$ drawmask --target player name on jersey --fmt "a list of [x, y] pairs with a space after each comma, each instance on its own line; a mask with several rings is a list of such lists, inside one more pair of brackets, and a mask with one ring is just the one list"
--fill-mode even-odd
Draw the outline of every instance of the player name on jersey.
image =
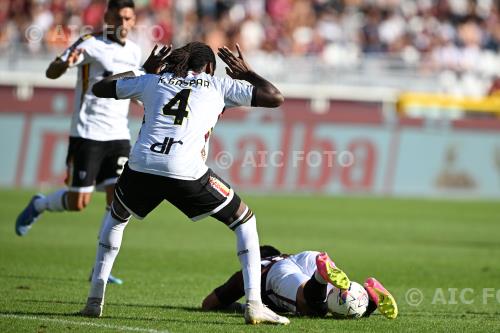
[[163, 77], [161, 76], [158, 81], [158, 83], [184, 87], [200, 87], [209, 88], [210, 86], [210, 82], [206, 80], [200, 79], [185, 80], [182, 78], [177, 78], [171, 77], [168, 81]]

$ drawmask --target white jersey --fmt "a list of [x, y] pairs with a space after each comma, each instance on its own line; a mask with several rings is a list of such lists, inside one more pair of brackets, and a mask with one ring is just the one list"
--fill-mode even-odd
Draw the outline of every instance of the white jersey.
[[61, 58], [65, 62], [73, 49], [79, 48], [84, 50], [77, 61], [78, 75], [74, 101], [74, 109], [70, 132], [70, 137], [79, 137], [99, 141], [122, 140], [130, 140], [127, 117], [129, 109], [130, 100], [122, 100], [97, 98], [91, 91], [93, 85], [107, 76], [140, 68], [141, 50], [136, 44], [128, 39], [123, 45], [113, 41], [102, 35], [85, 35], [64, 52]]
[[185, 78], [175, 78], [171, 72], [160, 75], [148, 74], [137, 77], [118, 80], [116, 84], [116, 94], [119, 99], [135, 98], [143, 102], [145, 115], [138, 139], [133, 148], [129, 158], [129, 167], [136, 171], [164, 176], [177, 179], [192, 180], [200, 178], [208, 169], [205, 163], [206, 145], [210, 131], [215, 125], [221, 113], [225, 107], [238, 106], [251, 106], [253, 86], [228, 77], [222, 78], [215, 77], [205, 73], [197, 73], [190, 71]]
[[[315, 251], [305, 251], [281, 259], [278, 257], [279, 262], [274, 263], [267, 274], [266, 282], [266, 291], [270, 300], [278, 307], [292, 312], [296, 312], [296, 298], [299, 287], [310, 279], [316, 270], [316, 256], [320, 253]], [[264, 260], [261, 263], [264, 267], [272, 262]], [[327, 292], [334, 288], [330, 283], [327, 287]]]

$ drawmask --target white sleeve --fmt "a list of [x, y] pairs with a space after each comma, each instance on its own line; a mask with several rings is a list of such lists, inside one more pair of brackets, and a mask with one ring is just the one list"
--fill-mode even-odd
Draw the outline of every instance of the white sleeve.
[[142, 101], [142, 95], [152, 75], [141, 75], [143, 76], [132, 77], [128, 77], [120, 79], [116, 81], [116, 93], [117, 99], [132, 99], [130, 98], [136, 99]]
[[94, 50], [92, 45], [91, 40], [93, 36], [91, 35], [87, 35], [80, 38], [72, 45], [63, 52], [59, 57], [64, 61], [66, 61], [72, 51], [79, 48], [84, 50], [80, 55], [77, 61], [73, 65], [73, 67], [86, 64], [92, 61], [93, 57]]
[[232, 79], [231, 78], [226, 77], [220, 80], [221, 88], [224, 98], [224, 102], [227, 107], [242, 106], [251, 106], [252, 96], [253, 91], [254, 87], [253, 86], [242, 81]]
[[141, 67], [142, 68], [133, 69], [132, 71], [135, 75], [136, 77], [141, 76], [146, 74], [145, 70]]

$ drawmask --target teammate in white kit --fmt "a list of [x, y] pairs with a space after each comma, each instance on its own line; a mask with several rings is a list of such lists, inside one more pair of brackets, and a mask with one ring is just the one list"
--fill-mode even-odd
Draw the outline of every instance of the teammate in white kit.
[[[72, 116], [67, 160], [67, 170], [66, 187], [48, 195], [36, 194], [17, 218], [15, 229], [17, 235], [24, 236], [44, 211], [60, 212], [65, 211], [81, 211], [88, 205], [95, 187], [106, 191], [107, 201], [107, 211], [112, 200], [114, 185], [122, 171], [130, 151], [130, 136], [127, 117], [130, 100], [101, 99], [96, 97], [91, 90], [93, 84], [110, 75], [140, 68], [141, 50], [135, 43], [127, 39], [127, 35], [135, 23], [134, 0], [110, 0], [105, 15], [105, 28], [103, 32], [83, 36], [50, 64], [45, 75], [51, 79], [56, 79], [65, 73], [68, 68], [78, 67], [78, 76], [74, 99], [74, 111]], [[111, 276], [110, 282], [120, 283], [122, 281]]]
[[160, 75], [145, 75], [137, 77], [131, 72], [108, 78], [94, 85], [93, 90], [98, 97], [124, 99], [135, 98], [143, 102], [145, 111], [144, 120], [138, 139], [131, 152], [130, 159], [116, 185], [115, 196], [100, 237], [91, 288], [86, 305], [81, 313], [87, 316], [100, 317], [102, 312], [106, 281], [120, 247], [124, 229], [132, 214], [141, 220], [164, 200], [169, 201], [194, 221], [211, 216], [224, 223], [235, 232], [237, 239], [237, 253], [241, 264], [247, 305], [245, 315], [246, 322], [252, 324], [264, 322], [278, 324], [289, 324], [288, 319], [277, 315], [262, 304], [260, 290], [260, 261], [259, 244], [255, 216], [229, 185], [205, 165], [208, 136], [225, 107], [244, 106], [278, 107], [283, 101], [283, 97], [277, 88], [251, 70], [245, 61], [238, 46], [238, 58], [226, 48], [220, 48], [218, 55], [229, 67], [225, 70], [230, 77], [220, 78], [213, 76], [216, 63], [215, 55], [208, 45], [198, 42], [193, 42], [174, 50], [166, 59], [166, 66]]
[[[277, 312], [290, 312], [298, 315], [317, 316], [323, 317], [330, 311], [327, 300], [332, 292], [341, 292], [349, 287], [350, 282], [345, 273], [336, 266], [326, 253], [322, 253], [315, 251], [305, 251], [293, 255], [283, 254], [271, 246], [262, 246], [261, 251], [261, 265], [262, 283], [261, 287], [264, 303]], [[243, 296], [243, 285], [240, 270], [231, 276], [225, 283], [215, 289], [202, 301], [202, 310], [222, 310], [226, 309], [237, 310], [241, 309], [242, 305], [236, 302]], [[363, 317], [369, 317], [377, 308], [385, 316], [390, 319], [396, 318], [398, 313], [396, 302], [392, 295], [374, 278], [367, 278], [364, 284], [364, 288], [368, 294], [369, 302]]]

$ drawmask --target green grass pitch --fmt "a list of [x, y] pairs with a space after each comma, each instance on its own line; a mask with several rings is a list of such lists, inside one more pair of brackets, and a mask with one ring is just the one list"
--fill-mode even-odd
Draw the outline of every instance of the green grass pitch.
[[202, 298], [238, 268], [233, 232], [211, 218], [193, 224], [171, 206], [165, 203], [143, 221], [132, 220], [125, 232], [124, 241], [113, 272], [125, 280], [124, 286], [108, 286], [104, 317], [100, 319], [83, 318], [73, 315], [83, 306], [89, 287], [87, 280], [95, 256], [96, 238], [103, 211], [104, 196], [96, 195], [87, 210], [81, 213], [45, 213], [26, 237], [21, 238], [14, 235], [14, 220], [32, 194], [26, 191], [1, 190], [0, 198], [0, 332], [167, 332], [486, 332], [500, 331], [500, 206], [498, 202], [457, 200], [447, 201], [405, 199], [309, 196], [242, 196], [256, 213], [261, 244], [271, 244], [289, 253], [305, 250], [325, 250], [348, 274], [352, 280], [361, 282], [368, 276], [375, 276], [391, 290], [398, 301], [400, 316], [392, 322], [379, 315], [359, 320], [339, 320], [290, 317], [292, 323], [286, 327], [264, 326], [245, 326], [242, 315], [231, 313], [206, 313], [199, 310]]

